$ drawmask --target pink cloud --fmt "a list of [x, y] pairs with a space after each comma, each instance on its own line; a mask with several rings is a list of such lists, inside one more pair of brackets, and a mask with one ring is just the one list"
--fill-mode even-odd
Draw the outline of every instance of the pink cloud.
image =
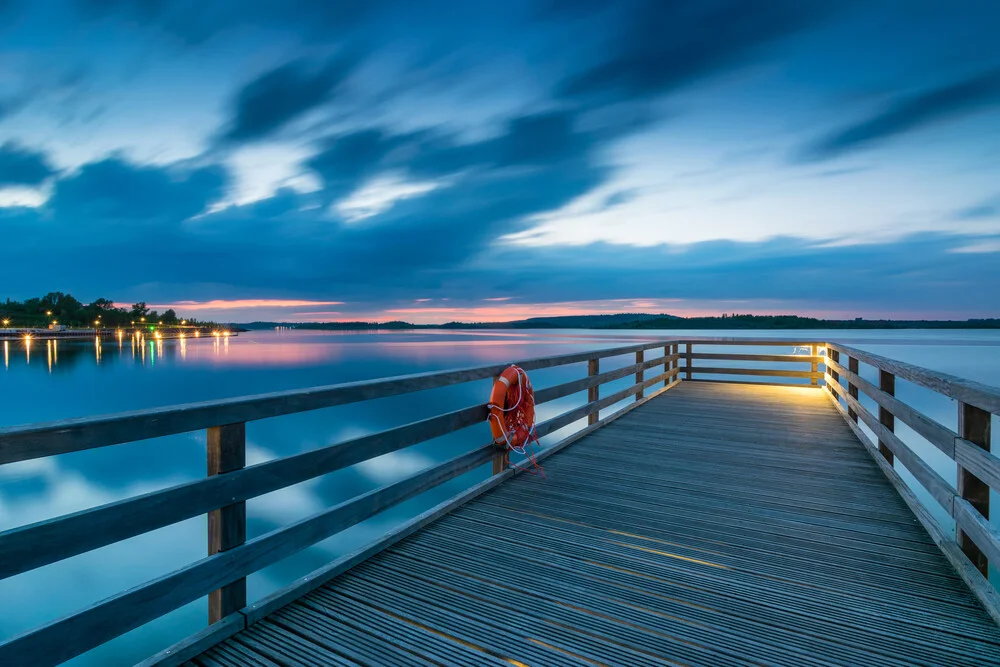
[[154, 309], [171, 309], [187, 311], [243, 309], [248, 308], [280, 308], [337, 305], [343, 305], [343, 301], [322, 301], [279, 299], [239, 299], [237, 300], [214, 300], [201, 302], [195, 301], [181, 301], [171, 304], [161, 304], [149, 305]]

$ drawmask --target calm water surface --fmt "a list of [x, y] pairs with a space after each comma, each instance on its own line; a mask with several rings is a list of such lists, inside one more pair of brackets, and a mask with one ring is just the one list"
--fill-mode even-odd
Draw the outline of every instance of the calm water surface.
[[[0, 371], [0, 426], [92, 415], [458, 367], [488, 364], [627, 344], [632, 341], [695, 335], [797, 338], [840, 341], [890, 357], [994, 385], [1000, 383], [1000, 331], [723, 332], [573, 331], [351, 333], [292, 331], [254, 331], [229, 340], [199, 339], [155, 342], [134, 348], [130, 344], [82, 342], [3, 343], [3, 367]], [[205, 432], [195, 432], [4, 466], [0, 466], [0, 531], [205, 476]], [[205, 518], [199, 517], [0, 582], [0, 641], [205, 556]], [[490, 388], [483, 381], [406, 396], [250, 423], [247, 427], [247, 463], [255, 463], [340, 441], [484, 401]], [[248, 537], [256, 536], [487, 442], [489, 430], [483, 425], [398, 452], [248, 502]], [[479, 469], [249, 578], [249, 598], [263, 596], [344, 552], [377, 537], [392, 526], [485, 477], [489, 471]], [[206, 601], [200, 600], [72, 662], [78, 665], [128, 665], [203, 627], [206, 619]], [[954, 430], [958, 419], [954, 402], [900, 380], [897, 395]], [[946, 478], [955, 481], [955, 465], [897, 421], [897, 432]], [[540, 388], [583, 376], [584, 364], [533, 372], [532, 381]], [[540, 420], [585, 402], [583, 394], [540, 406]], [[942, 510], [918, 489], [944, 524], [954, 526]], [[602, 371], [631, 362], [630, 358], [602, 361]], [[550, 443], [579, 427], [579, 423], [548, 437]], [[862, 364], [862, 374], [877, 383], [877, 372]], [[629, 385], [628, 377], [609, 387], [608, 392]]]

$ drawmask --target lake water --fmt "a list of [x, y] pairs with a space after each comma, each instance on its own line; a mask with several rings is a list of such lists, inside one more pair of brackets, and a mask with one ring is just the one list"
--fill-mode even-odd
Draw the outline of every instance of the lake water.
[[[84, 416], [443, 369], [482, 365], [672, 337], [727, 336], [835, 340], [890, 357], [996, 386], [1000, 380], [1000, 331], [729, 332], [725, 331], [486, 331], [466, 332], [421, 330], [416, 332], [354, 333], [300, 331], [256, 331], [227, 340], [199, 339], [160, 341], [134, 347], [128, 342], [64, 342], [4, 343], [0, 380], [0, 426]], [[0, 531], [199, 478], [205, 475], [205, 434], [197, 432], [0, 466]], [[0, 641], [204, 557], [206, 520], [199, 517], [0, 582]], [[490, 383], [482, 381], [405, 396], [250, 423], [247, 427], [248, 464], [292, 454], [482, 402], [487, 398]], [[489, 441], [488, 429], [484, 424], [248, 502], [248, 537], [254, 537]], [[373, 539], [394, 525], [486, 477], [489, 470], [477, 470], [249, 578], [249, 599], [257, 599], [350, 549]], [[76, 665], [128, 665], [205, 626], [207, 602], [200, 600], [71, 662]], [[952, 401], [900, 380], [896, 395], [951, 428], [956, 428], [958, 414]], [[955, 481], [955, 465], [897, 421], [897, 432], [948, 480]], [[536, 388], [583, 377], [585, 363], [531, 373]], [[540, 421], [584, 402], [583, 393], [540, 406]], [[631, 358], [602, 361], [601, 371], [632, 363]], [[951, 531], [952, 521], [930, 500], [932, 510]], [[580, 427], [579, 423], [546, 438], [549, 443]], [[862, 363], [862, 375], [877, 383], [877, 373]], [[629, 386], [628, 377], [601, 392]]]

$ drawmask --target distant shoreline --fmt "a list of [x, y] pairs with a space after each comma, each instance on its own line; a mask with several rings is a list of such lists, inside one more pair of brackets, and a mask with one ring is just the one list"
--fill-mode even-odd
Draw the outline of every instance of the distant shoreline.
[[878, 319], [831, 320], [796, 316], [767, 316], [745, 315], [687, 318], [663, 314], [625, 314], [591, 315], [537, 318], [504, 322], [451, 322], [440, 324], [416, 324], [403, 321], [373, 322], [333, 322], [311, 323], [281, 322], [252, 322], [235, 325], [242, 330], [268, 329], [282, 327], [301, 330], [362, 331], [398, 331], [428, 329], [467, 330], [557, 329], [648, 330], [819, 330], [823, 329], [844, 330], [895, 330], [918, 329], [953, 330], [975, 329], [988, 330], [1000, 329], [1000, 318], [957, 320], [900, 320]]

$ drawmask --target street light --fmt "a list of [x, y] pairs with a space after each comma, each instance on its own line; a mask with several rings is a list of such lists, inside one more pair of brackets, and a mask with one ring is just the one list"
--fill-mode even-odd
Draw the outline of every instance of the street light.
[[4, 318], [2, 322], [4, 328], [6, 328], [8, 327], [10, 323], [10, 319], [8, 318]]
[[49, 310], [47, 312], [46, 310], [46, 315], [50, 317], [51, 317], [53, 311]]

